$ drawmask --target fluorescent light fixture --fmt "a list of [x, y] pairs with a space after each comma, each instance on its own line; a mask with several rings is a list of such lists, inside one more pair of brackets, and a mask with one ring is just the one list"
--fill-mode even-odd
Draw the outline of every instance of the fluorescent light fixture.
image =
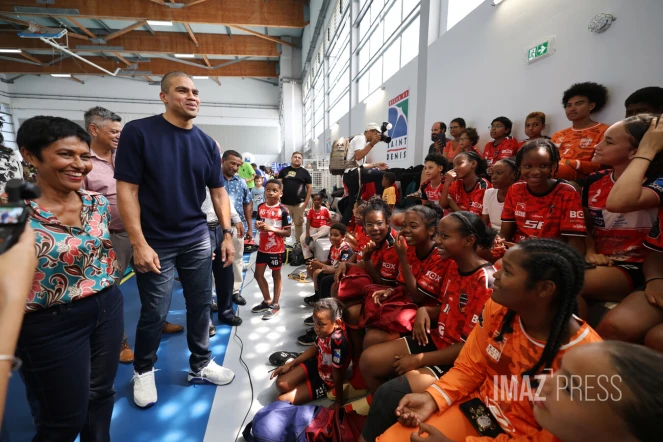
[[0, 53], [20, 53], [23, 51], [20, 49], [4, 49], [0, 48]]
[[382, 96], [384, 93], [385, 89], [383, 85], [382, 87], [373, 92], [373, 93], [366, 98], [363, 102], [366, 105], [378, 98]]
[[151, 20], [147, 20], [147, 24], [151, 26], [173, 26], [173, 25], [172, 21], [167, 21]]
[[207, 76], [194, 76], [191, 78], [196, 79], [204, 80], [209, 79], [209, 77]]
[[195, 55], [193, 54], [175, 54], [173, 55], [177, 58], [195, 58]]
[[71, 74], [51, 74], [52, 77], [61, 78], [70, 78], [71, 76]]

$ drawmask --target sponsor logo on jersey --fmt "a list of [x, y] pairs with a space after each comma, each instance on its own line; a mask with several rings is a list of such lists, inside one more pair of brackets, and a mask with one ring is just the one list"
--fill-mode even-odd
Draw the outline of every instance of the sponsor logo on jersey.
[[436, 282], [440, 282], [441, 280], [441, 276], [437, 274], [432, 271], [428, 270], [427, 272], [426, 270], [426, 276], [432, 280]]
[[461, 313], [465, 313], [466, 308], [469, 301], [469, 298], [467, 294], [463, 293], [461, 293], [459, 297], [458, 303], [458, 307]]
[[339, 349], [334, 349], [333, 352], [333, 357], [332, 359], [334, 364], [340, 364], [341, 360], [341, 350]]

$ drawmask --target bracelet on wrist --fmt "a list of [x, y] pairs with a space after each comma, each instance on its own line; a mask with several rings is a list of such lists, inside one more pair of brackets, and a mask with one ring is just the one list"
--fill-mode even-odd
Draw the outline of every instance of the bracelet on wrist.
[[640, 156], [636, 156], [631, 159], [640, 159], [648, 161], [650, 164], [652, 161], [652, 160], [648, 158]]
[[11, 378], [11, 372], [14, 372], [19, 370], [22, 364], [22, 360], [12, 355], [0, 355], [0, 362], [7, 361], [11, 363], [10, 374], [9, 374]]
[[653, 277], [655, 278], [651, 278], [645, 281], [645, 286], [648, 285], [649, 282], [656, 280], [663, 280], [663, 277]]

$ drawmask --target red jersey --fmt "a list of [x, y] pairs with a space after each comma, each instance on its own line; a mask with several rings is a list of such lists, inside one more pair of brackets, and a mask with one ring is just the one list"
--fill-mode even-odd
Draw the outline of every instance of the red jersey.
[[485, 146], [482, 156], [487, 162], [489, 167], [493, 165], [498, 160], [506, 158], [515, 157], [517, 152], [520, 147], [520, 143], [514, 138], [509, 136], [502, 140], [502, 142], [497, 146], [494, 145], [494, 141], [488, 142]]
[[[541, 427], [534, 418], [532, 400], [538, 397], [537, 388], [531, 386], [530, 381], [550, 382], [549, 378], [523, 378], [522, 373], [533, 367], [543, 354], [545, 343], [531, 337], [523, 327], [519, 315], [515, 315], [511, 322], [513, 331], [504, 335], [502, 341], [495, 340], [501, 329], [508, 309], [488, 299], [479, 318], [479, 323], [471, 332], [452, 368], [430, 387], [426, 391], [432, 396], [439, 408], [438, 415], [443, 413], [455, 403], [461, 403], [474, 398], [479, 398], [492, 413], [506, 434], [493, 439], [485, 437], [468, 437], [462, 440], [466, 442], [493, 441], [554, 441], [553, 436]], [[600, 337], [589, 325], [574, 317], [580, 327], [560, 348], [551, 365], [553, 370], [558, 370], [564, 355], [568, 350], [587, 343], [602, 341]], [[543, 371], [542, 375], [547, 375], [550, 371]]]
[[353, 230], [352, 233], [357, 242], [357, 246], [353, 250], [357, 252], [361, 251], [366, 244], [371, 241], [370, 237], [367, 234], [363, 226], [356, 225]]
[[449, 186], [448, 196], [464, 211], [469, 211], [478, 215], [481, 216], [483, 209], [483, 200], [486, 189], [493, 187], [485, 178], [480, 178], [475, 185], [470, 191], [466, 191], [462, 179], [458, 179]]
[[[270, 206], [265, 202], [258, 206], [256, 221], [263, 221], [268, 225], [280, 230], [285, 229], [289, 229], [292, 223], [288, 210], [283, 204], [279, 203], [274, 206]], [[267, 232], [259, 231], [259, 251], [270, 254], [285, 253], [285, 238], [277, 235], [273, 232]]]
[[648, 235], [646, 236], [644, 245], [648, 248], [657, 252], [663, 252], [663, 236], [661, 233], [663, 230], [663, 206], [660, 206], [658, 210], [658, 217]]
[[444, 176], [438, 186], [432, 187], [431, 180], [427, 180], [421, 185], [420, 190], [422, 200], [429, 201], [434, 204], [439, 206], [440, 195], [442, 191], [444, 183]]
[[508, 190], [501, 218], [503, 222], [515, 222], [517, 227], [512, 242], [519, 242], [526, 238], [533, 237], [553, 238], [560, 239], [562, 235], [569, 236], [586, 236], [586, 229], [584, 221], [584, 214], [581, 202], [580, 195], [572, 185], [562, 180], [556, 180], [555, 184], [549, 192], [543, 195], [535, 195], [530, 192], [525, 182], [514, 183]]
[[457, 264], [453, 262], [449, 267], [444, 280], [440, 296], [442, 306], [437, 323], [437, 329], [431, 331], [431, 338], [439, 350], [459, 342], [465, 342], [471, 331], [477, 323], [484, 305], [491, 295], [493, 286], [493, 274], [495, 270], [491, 264], [487, 263], [467, 273], [459, 272]]
[[352, 257], [353, 253], [352, 249], [348, 243], [343, 240], [339, 246], [332, 245], [329, 251], [328, 259], [331, 263], [331, 265], [336, 266], [341, 262], [346, 262]]
[[307, 215], [307, 219], [311, 227], [315, 228], [319, 228], [323, 226], [329, 225], [329, 221], [328, 221], [331, 216], [329, 211], [326, 207], [322, 206], [317, 212], [315, 209], [310, 209]]
[[563, 163], [570, 159], [570, 166], [576, 170], [581, 174], [586, 175], [599, 170], [601, 165], [590, 163], [595, 151], [595, 146], [603, 139], [605, 131], [610, 127], [602, 123], [596, 123], [595, 125], [585, 129], [576, 130], [571, 127], [564, 129], [553, 134], [552, 139], [553, 143], [559, 148], [561, 161]]
[[391, 231], [383, 242], [380, 249], [374, 251], [371, 257], [373, 264], [380, 274], [382, 283], [388, 285], [392, 285], [396, 282], [396, 278], [398, 274], [399, 264], [399, 259], [394, 246], [397, 234], [395, 230], [391, 229]]
[[[436, 247], [432, 247], [429, 253], [423, 259], [419, 259], [417, 255], [415, 246], [408, 246], [407, 253], [407, 259], [411, 270], [417, 282], [417, 288], [420, 293], [427, 296], [429, 300], [423, 304], [428, 305], [437, 305], [442, 281], [450, 264], [451, 260], [441, 258]], [[397, 283], [405, 284], [405, 279], [402, 271], [398, 271]]]
[[[582, 192], [582, 205], [587, 208], [591, 216], [592, 234], [594, 239], [596, 252], [605, 255], [614, 261], [631, 262], [643, 262], [646, 254], [643, 241], [656, 220], [657, 209], [653, 208], [626, 213], [611, 213], [606, 208], [606, 202], [609, 194], [615, 183], [612, 170], [604, 170], [590, 175], [586, 180]], [[643, 187], [655, 193], [660, 203], [663, 192], [663, 178], [653, 181], [645, 181]]]
[[317, 352], [318, 370], [321, 379], [330, 387], [334, 387], [334, 382], [332, 372], [332, 368], [346, 370], [351, 360], [351, 352], [345, 328], [336, 329], [329, 337], [322, 339], [317, 337], [318, 354]]

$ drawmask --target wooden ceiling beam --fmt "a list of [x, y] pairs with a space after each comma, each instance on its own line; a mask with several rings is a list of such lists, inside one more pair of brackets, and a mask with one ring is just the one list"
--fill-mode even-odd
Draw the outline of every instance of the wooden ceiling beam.
[[219, 77], [216, 76], [212, 76], [214, 77], [210, 77], [220, 86], [221, 86], [221, 83]]
[[129, 67], [132, 67], [133, 65], [118, 53], [117, 52], [113, 52], [113, 55], [123, 62], [124, 63]]
[[128, 26], [124, 28], [107, 35], [103, 37], [105, 42], [107, 42], [118, 37], [123, 35], [139, 27], [143, 26], [147, 23], [146, 20], [142, 20]]
[[[238, 35], [230, 36], [223, 34], [197, 34], [196, 39], [200, 46], [196, 47], [187, 34], [174, 32], [158, 32], [153, 36], [146, 31], [137, 30], [113, 39], [109, 46], [122, 47], [124, 52], [150, 54], [148, 53], [163, 54], [186, 53], [210, 56], [220, 55], [244, 57], [278, 57], [277, 44], [254, 36]], [[16, 30], [4, 30], [0, 32], [0, 37], [3, 47], [13, 47], [28, 50], [51, 48], [37, 39], [19, 38]], [[77, 44], [95, 47], [94, 52], [103, 52], [112, 53], [118, 49], [104, 49], [106, 45], [89, 42], [73, 44], [70, 40], [70, 50], [79, 51], [76, 47]]]
[[81, 84], [85, 84], [84, 81], [72, 75], [71, 80], [75, 81]]
[[23, 51], [23, 52], [20, 53], [20, 55], [27, 59], [37, 63], [42, 64], [42, 62], [38, 59], [30, 54], [27, 53]]
[[185, 4], [185, 7], [188, 7], [196, 5], [204, 2], [208, 0], [190, 0], [189, 2]]
[[184, 25], [190, 37], [197, 47], [199, 47], [199, 44], [194, 33], [193, 32], [189, 24], [188, 23], [184, 23]]
[[289, 42], [284, 41], [276, 37], [269, 36], [261, 33], [241, 26], [233, 25], [227, 25], [233, 28], [243, 31], [260, 38], [280, 44], [286, 45], [292, 47], [297, 47], [297, 46]]
[[[208, 69], [203, 66], [195, 67], [164, 59], [153, 59], [149, 61], [136, 63], [138, 72], [134, 74], [131, 70], [118, 73], [122, 76], [145, 75], [162, 76], [169, 72], [176, 71], [183, 71], [192, 76], [214, 76], [221, 77], [225, 76], [242, 77], [277, 78], [277, 61], [257, 61], [247, 60], [231, 64], [215, 69]], [[0, 73], [13, 74], [49, 74], [54, 73], [78, 75], [106, 75], [101, 71], [70, 57], [52, 65], [36, 65], [13, 61], [0, 60]], [[103, 68], [112, 71], [121, 66], [119, 62], [98, 57], [85, 57], [89, 60]]]
[[208, 67], [211, 67], [212, 66], [207, 56], [203, 54], [202, 57], [205, 63]]
[[[57, 0], [56, 5], [37, 5], [50, 13], [21, 13], [20, 16], [36, 15], [59, 16], [68, 17], [64, 13], [68, 9], [75, 9], [79, 11], [78, 18], [112, 19], [117, 20], [160, 20], [186, 23], [249, 26], [295, 28], [303, 28], [308, 24], [304, 17], [304, 7], [299, 0], [209, 0], [199, 7], [200, 3], [187, 2], [188, 7], [180, 8], [165, 7], [160, 3], [152, 1], [126, 0], [102, 0], [81, 2], [81, 0]], [[16, 16], [15, 7], [35, 7], [35, 0], [0, 0], [0, 13]]]
[[76, 27], [77, 27], [87, 35], [92, 38], [97, 38], [95, 34], [90, 31], [85, 27], [78, 22], [75, 18], [71, 17], [67, 17], [70, 21], [76, 25]]
[[[30, 26], [30, 23], [13, 17], [9, 15], [8, 16], [9, 12], [4, 13], [0, 12], [0, 20], [6, 21], [12, 23], [28, 27]], [[68, 32], [68, 35], [73, 38], [76, 38], [84, 40], [89, 40], [88, 36], [83, 35], [72, 32]]]

